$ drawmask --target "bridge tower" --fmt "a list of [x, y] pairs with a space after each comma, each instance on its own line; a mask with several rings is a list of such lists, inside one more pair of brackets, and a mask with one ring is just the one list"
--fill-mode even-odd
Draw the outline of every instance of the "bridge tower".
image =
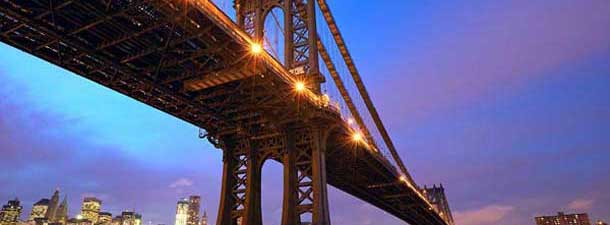
[[320, 83], [325, 82], [324, 76], [320, 75], [318, 57], [318, 48], [317, 43], [318, 37], [316, 25], [315, 6], [315, 0], [234, 0], [234, 4], [237, 14], [237, 21], [239, 26], [253, 37], [255, 41], [262, 44], [264, 40], [265, 21], [272, 9], [279, 8], [284, 12], [283, 24], [284, 28], [284, 64], [292, 73], [304, 81], [310, 89], [320, 93]]
[[[222, 187], [217, 225], [262, 225], [261, 194], [261, 178], [262, 166], [266, 160], [274, 160], [283, 164], [283, 200], [282, 225], [299, 225], [303, 224], [330, 225], [327, 193], [326, 162], [326, 140], [332, 127], [316, 114], [302, 111], [299, 116], [291, 120], [275, 123], [274, 134], [262, 133], [258, 127], [256, 132], [231, 132], [217, 137], [219, 146], [224, 151]], [[304, 82], [310, 90], [321, 93], [320, 84], [325, 81], [319, 70], [315, 10], [314, 0], [235, 0], [234, 4], [237, 14], [238, 25], [258, 43], [262, 45], [264, 38], [264, 21], [274, 8], [281, 8], [284, 13], [284, 66], [300, 80]], [[307, 119], [307, 123], [299, 122]]]
[[443, 185], [441, 183], [440, 186], [433, 185], [433, 187], [429, 187], [425, 186], [422, 190], [423, 193], [435, 209], [439, 214], [449, 225], [455, 225], [453, 218], [448, 202]]

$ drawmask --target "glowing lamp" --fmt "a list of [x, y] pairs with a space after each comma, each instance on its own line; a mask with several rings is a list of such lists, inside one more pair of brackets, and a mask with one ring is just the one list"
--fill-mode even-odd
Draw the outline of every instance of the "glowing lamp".
[[352, 140], [355, 141], [362, 141], [362, 134], [358, 133], [360, 132], [355, 132], [352, 136]]
[[295, 87], [294, 87], [297, 92], [301, 92], [306, 90], [306, 87], [304, 83], [300, 81], [298, 81], [295, 83]]
[[405, 182], [406, 184], [407, 180], [406, 176], [402, 175], [401, 175], [399, 179], [400, 179], [401, 182]]
[[254, 54], [257, 55], [261, 53], [262, 53], [263, 49], [261, 45], [257, 43], [252, 43], [250, 51]]

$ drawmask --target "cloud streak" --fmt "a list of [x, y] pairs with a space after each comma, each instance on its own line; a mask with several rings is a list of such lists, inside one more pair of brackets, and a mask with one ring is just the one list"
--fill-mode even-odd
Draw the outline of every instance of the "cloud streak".
[[454, 217], [457, 224], [462, 225], [477, 225], [496, 224], [503, 219], [513, 211], [515, 207], [504, 205], [488, 205], [478, 209], [463, 211], [458, 211], [454, 213]]
[[189, 187], [193, 185], [193, 181], [189, 179], [185, 178], [180, 178], [169, 185], [170, 188], [174, 188]]
[[595, 202], [595, 200], [591, 199], [576, 199], [568, 204], [568, 208], [572, 210], [581, 211], [583, 211], [590, 210], [593, 206]]

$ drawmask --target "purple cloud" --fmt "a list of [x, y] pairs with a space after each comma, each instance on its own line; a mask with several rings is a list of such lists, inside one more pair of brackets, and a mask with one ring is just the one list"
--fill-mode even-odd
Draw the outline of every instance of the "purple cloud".
[[496, 224], [507, 216], [514, 210], [514, 206], [498, 205], [489, 205], [482, 208], [472, 210], [462, 211], [456, 211], [454, 216], [456, 224], [463, 225], [477, 225]]

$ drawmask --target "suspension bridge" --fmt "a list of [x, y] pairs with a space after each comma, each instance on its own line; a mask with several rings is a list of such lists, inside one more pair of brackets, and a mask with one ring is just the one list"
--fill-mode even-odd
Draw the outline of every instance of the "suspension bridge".
[[[261, 225], [261, 167], [266, 160], [276, 160], [284, 165], [282, 225], [312, 224], [319, 225], [331, 224], [326, 185], [331, 185], [379, 208], [410, 224], [454, 225], [448, 208], [432, 205], [424, 190], [415, 183], [401, 159], [369, 95], [332, 14], [325, 0], [235, 0], [229, 9], [221, 9], [213, 1], [205, 0], [1, 0], [0, 5], [0, 40], [8, 44], [192, 124], [203, 129], [199, 136], [223, 151], [222, 191], [217, 220], [218, 225]], [[227, 11], [234, 11], [235, 17], [227, 16]], [[268, 31], [274, 25], [276, 33]]]

